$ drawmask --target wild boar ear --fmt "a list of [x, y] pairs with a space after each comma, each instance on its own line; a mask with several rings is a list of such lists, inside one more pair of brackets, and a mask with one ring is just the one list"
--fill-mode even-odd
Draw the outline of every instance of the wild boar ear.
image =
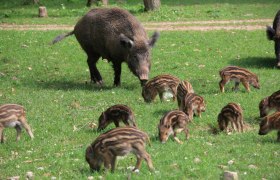
[[148, 42], [149, 46], [152, 47], [154, 46], [159, 37], [159, 32], [157, 31], [155, 31], [153, 35], [151, 37]]
[[168, 130], [170, 127], [170, 125], [165, 125], [165, 126]]
[[120, 34], [120, 44], [124, 47], [130, 49], [134, 44], [134, 42], [129, 38], [123, 34]]
[[275, 31], [271, 26], [267, 26], [266, 31], [267, 37], [269, 40], [273, 40], [273, 39], [275, 35]]
[[86, 158], [91, 158], [93, 155], [93, 150], [91, 146], [88, 146], [86, 150]]
[[102, 118], [104, 119], [108, 118], [106, 116], [106, 113], [102, 112]]

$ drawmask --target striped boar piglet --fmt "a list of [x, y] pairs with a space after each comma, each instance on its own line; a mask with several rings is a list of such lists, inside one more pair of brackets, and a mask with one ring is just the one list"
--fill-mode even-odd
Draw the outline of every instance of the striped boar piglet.
[[205, 112], [206, 106], [205, 102], [203, 97], [198, 95], [194, 93], [189, 93], [187, 94], [186, 94], [180, 105], [179, 109], [188, 115], [190, 120], [192, 121], [194, 115], [198, 115], [200, 118], [202, 112]]
[[268, 115], [269, 111], [276, 110], [276, 111], [280, 111], [280, 90], [278, 91], [277, 91], [273, 93], [269, 96], [261, 100], [261, 102], [259, 104], [260, 117], [264, 117]]
[[4, 141], [4, 128], [9, 127], [13, 127], [16, 129], [17, 133], [17, 135], [16, 140], [19, 141], [21, 136], [21, 128], [24, 127], [31, 138], [33, 139], [34, 137], [30, 127], [27, 122], [26, 117], [25, 111], [24, 107], [16, 104], [4, 104], [0, 106], [0, 139], [2, 144]]
[[243, 113], [243, 111], [240, 105], [237, 104], [232, 102], [233, 103], [229, 103], [225, 106], [222, 109], [218, 116], [218, 121], [219, 129], [222, 131], [230, 132], [229, 125], [230, 122], [232, 129], [239, 132], [243, 132], [244, 128]]
[[277, 141], [279, 141], [280, 143], [280, 112], [276, 112], [263, 118], [262, 119], [260, 123], [259, 135], [265, 135], [271, 131], [272, 130], [277, 130], [278, 132], [277, 137]]
[[185, 95], [189, 93], [194, 93], [193, 87], [192, 87], [191, 83], [185, 80], [183, 81], [182, 81], [178, 84], [177, 91], [177, 97], [178, 107], [180, 107], [181, 103], [184, 98]]
[[139, 171], [140, 166], [143, 159], [146, 161], [150, 171], [154, 170], [152, 162], [150, 155], [146, 152], [145, 148], [145, 144], [147, 141], [150, 142], [147, 134], [133, 127], [119, 127], [108, 131], [102, 134], [98, 137], [96, 139], [91, 145], [87, 147], [85, 157], [92, 171], [99, 171], [104, 163], [104, 169], [111, 169], [112, 172], [114, 172], [116, 164], [116, 160], [117, 156], [124, 156], [130, 153], [132, 153], [136, 156], [137, 160], [135, 167], [132, 171]]
[[117, 104], [110, 107], [100, 115], [99, 120], [98, 131], [105, 129], [109, 124], [113, 122], [117, 128], [118, 126], [119, 128], [119, 122], [121, 121], [127, 126], [131, 125], [132, 126], [136, 127], [135, 118], [134, 114], [130, 107], [121, 104]]
[[173, 101], [175, 101], [177, 93], [177, 87], [180, 81], [179, 78], [176, 77], [168, 74], [162, 74], [164, 75], [159, 75], [151, 79], [143, 86], [142, 91], [142, 97], [143, 97], [145, 102], [149, 103], [153, 101], [154, 101], [155, 97], [159, 94], [160, 100], [162, 101], [166, 100], [164, 96], [164, 93], [171, 93], [172, 95]]
[[181, 141], [175, 136], [179, 133], [183, 131], [184, 131], [187, 140], [189, 137], [189, 131], [187, 127], [187, 125], [189, 122], [189, 117], [183, 112], [178, 110], [174, 110], [168, 112], [162, 117], [158, 126], [159, 136], [159, 140], [163, 143], [165, 143], [168, 139], [170, 135], [173, 135], [174, 139], [177, 143], [182, 144], [182, 141]]
[[239, 88], [240, 81], [242, 83], [247, 91], [250, 92], [250, 85], [257, 89], [260, 89], [259, 80], [257, 75], [244, 68], [243, 68], [236, 66], [228, 66], [219, 71], [219, 72], [221, 79], [220, 83], [219, 81], [220, 91], [223, 92], [224, 92], [224, 86], [230, 81], [235, 81], [235, 85], [233, 89], [235, 91], [237, 91]]

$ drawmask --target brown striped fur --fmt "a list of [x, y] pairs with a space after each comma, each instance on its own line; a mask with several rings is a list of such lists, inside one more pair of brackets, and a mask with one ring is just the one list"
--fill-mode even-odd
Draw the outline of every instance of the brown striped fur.
[[265, 135], [271, 131], [272, 130], [276, 130], [278, 131], [277, 140], [278, 141], [280, 142], [280, 112], [276, 112], [263, 118], [260, 123], [259, 135]]
[[142, 97], [144, 98], [145, 102], [152, 102], [159, 93], [160, 100], [163, 101], [165, 100], [163, 96], [164, 93], [167, 92], [171, 92], [173, 95], [173, 101], [175, 101], [177, 93], [177, 87], [180, 81], [177, 77], [167, 74], [163, 74], [165, 75], [160, 75], [153, 78], [146, 83], [142, 90]]
[[150, 155], [146, 152], [145, 148], [145, 144], [148, 140], [149, 143], [149, 138], [147, 134], [133, 127], [118, 127], [104, 133], [97, 137], [95, 141], [86, 149], [86, 155], [85, 153], [86, 160], [89, 164], [90, 168], [94, 171], [99, 171], [103, 163], [106, 170], [111, 168], [112, 173], [115, 169], [116, 161], [116, 156], [124, 156], [130, 153], [134, 153], [137, 158], [137, 162], [133, 171], [140, 169], [141, 163], [143, 159], [147, 162], [148, 166], [151, 171], [154, 169]]
[[239, 105], [235, 103], [230, 103], [223, 107], [222, 109], [218, 116], [218, 121], [219, 129], [222, 131], [230, 132], [229, 125], [228, 127], [229, 123], [230, 123], [233, 130], [240, 132], [243, 132], [245, 127], [244, 125], [243, 116], [243, 111], [240, 105]]
[[183, 112], [178, 110], [174, 110], [168, 112], [162, 117], [158, 126], [159, 136], [159, 140], [163, 143], [165, 143], [168, 139], [170, 135], [173, 135], [175, 141], [179, 143], [179, 144], [183, 144], [182, 143], [176, 136], [176, 134], [182, 132], [180, 131], [184, 131], [187, 140], [189, 137], [189, 131], [187, 127], [187, 123], [189, 123], [189, 117]]
[[17, 133], [17, 135], [16, 140], [19, 141], [20, 140], [21, 132], [21, 127], [23, 126], [26, 130], [31, 138], [33, 139], [33, 137], [34, 137], [30, 127], [27, 122], [25, 112], [24, 107], [16, 104], [5, 104], [0, 106], [0, 139], [2, 144], [4, 141], [4, 134], [3, 132], [5, 127], [13, 127], [16, 129]]
[[178, 85], [177, 90], [177, 97], [178, 107], [180, 107], [181, 102], [186, 94], [190, 93], [194, 93], [193, 87], [192, 87], [191, 83], [187, 82], [189, 81], [183, 80], [185, 81], [181, 81]]
[[182, 101], [181, 105], [180, 105], [179, 109], [184, 112], [188, 115], [190, 120], [194, 120], [193, 119], [194, 114], [199, 116], [200, 118], [201, 116], [201, 112], [204, 112], [206, 108], [205, 102], [203, 97], [198, 95], [194, 93], [188, 93], [184, 98]]
[[269, 96], [264, 98], [260, 101], [259, 106], [260, 117], [265, 117], [268, 113], [268, 108], [269, 110], [268, 105], [268, 100]]
[[109, 124], [113, 122], [117, 128], [118, 126], [119, 128], [119, 122], [121, 121], [127, 126], [131, 125], [132, 126], [136, 127], [135, 118], [134, 114], [130, 107], [121, 104], [117, 104], [115, 105], [110, 107], [100, 115], [99, 120], [98, 131], [105, 129]]
[[264, 117], [267, 116], [269, 111], [273, 110], [280, 111], [280, 90], [275, 92], [269, 96], [265, 98], [259, 103], [260, 117]]
[[239, 87], [239, 83], [241, 82], [244, 86], [247, 91], [250, 92], [250, 85], [251, 85], [255, 88], [260, 89], [259, 80], [257, 76], [257, 75], [244, 68], [243, 68], [236, 66], [228, 66], [223, 69], [219, 71], [220, 77], [221, 77], [221, 81], [219, 83], [221, 93], [222, 92], [224, 92], [224, 86], [230, 81], [235, 81], [235, 85], [233, 89], [233, 90], [237, 91]]

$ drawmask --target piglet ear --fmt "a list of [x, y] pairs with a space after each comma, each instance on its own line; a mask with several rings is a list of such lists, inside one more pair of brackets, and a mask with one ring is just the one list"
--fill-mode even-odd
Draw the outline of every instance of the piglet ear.
[[165, 125], [165, 126], [168, 130], [170, 127], [170, 125]]
[[129, 49], [133, 47], [134, 43], [132, 40], [123, 34], [120, 34], [120, 44], [124, 47]]
[[149, 46], [152, 47], [154, 46], [159, 37], [159, 32], [157, 31], [155, 31], [153, 35], [151, 37], [148, 42]]

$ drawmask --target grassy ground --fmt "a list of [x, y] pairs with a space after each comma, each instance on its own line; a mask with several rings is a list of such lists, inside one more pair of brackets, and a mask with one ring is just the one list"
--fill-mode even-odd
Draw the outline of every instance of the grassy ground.
[[[216, 0], [205, 0], [201, 1], [191, 0], [161, 0], [161, 6], [160, 10], [154, 12], [144, 13], [143, 0], [109, 0], [110, 7], [118, 6], [127, 9], [142, 21], [181, 21], [206, 20], [243, 19], [273, 18], [279, 7], [279, 0], [250, 0], [246, 1], [240, 0], [235, 1], [225, 0], [218, 1]], [[40, 2], [47, 7], [49, 18], [38, 18], [38, 5], [28, 4], [28, 0], [11, 0], [13, 1], [0, 0], [0, 23], [34, 24], [75, 24], [78, 19], [87, 12], [90, 8], [85, 6], [87, 0], [41, 0]], [[94, 3], [92, 7], [97, 7]]]
[[[276, 131], [264, 136], [258, 136], [258, 104], [262, 98], [279, 89], [279, 70], [274, 68], [275, 63], [272, 43], [267, 41], [263, 31], [170, 32], [162, 32], [161, 37], [153, 51], [153, 63], [150, 77], [165, 73], [169, 73], [191, 82], [196, 92], [204, 97], [207, 103], [206, 112], [202, 114], [202, 118], [195, 118], [193, 123], [189, 127], [191, 136], [190, 140], [180, 145], [170, 139], [165, 145], [158, 142], [157, 135], [157, 125], [164, 112], [177, 108], [176, 102], [169, 102], [161, 103], [158, 98], [155, 103], [147, 104], [142, 100], [140, 84], [124, 63], [123, 68], [121, 88], [113, 88], [113, 73], [111, 65], [101, 60], [98, 65], [105, 81], [105, 86], [101, 88], [85, 83], [90, 79], [85, 55], [73, 36], [51, 47], [48, 43], [62, 31], [41, 32], [37, 31], [0, 31], [0, 97], [1, 103], [16, 103], [24, 105], [27, 111], [27, 117], [36, 137], [32, 142], [24, 131], [21, 142], [15, 143], [15, 129], [4, 129], [7, 139], [5, 143], [0, 145], [0, 180], [12, 176], [19, 176], [24, 177], [27, 171], [32, 171], [37, 179], [48, 179], [52, 176], [63, 179], [85, 179], [89, 176], [108, 179], [122, 179], [126, 178], [143, 179], [218, 179], [224, 170], [220, 167], [233, 171], [237, 171], [241, 179], [279, 179], [279, 160], [280, 154], [279, 145], [276, 141]], [[142, 130], [148, 133], [152, 141], [152, 146], [146, 148], [152, 157], [156, 172], [151, 174], [148, 170], [147, 166], [144, 162], [139, 174], [132, 174], [126, 167], [134, 165], [136, 159], [132, 155], [119, 160], [116, 173], [91, 173], [84, 158], [85, 148], [99, 135], [94, 128], [89, 127], [90, 122], [96, 123], [99, 116], [103, 110], [117, 103], [128, 104], [135, 112], [138, 125]], [[218, 70], [227, 65], [236, 65], [244, 67], [259, 75], [260, 79], [261, 90], [252, 89], [252, 93], [246, 93], [243, 87], [236, 93], [231, 91], [232, 84], [226, 86], [226, 93], [220, 94], [218, 86], [219, 79]], [[243, 107], [245, 120], [251, 128], [248, 132], [229, 135], [222, 134], [214, 135], [209, 131], [209, 124], [215, 127], [219, 110], [229, 102], [238, 102]], [[183, 133], [178, 138], [183, 139]], [[232, 160], [233, 164], [227, 163]]]

